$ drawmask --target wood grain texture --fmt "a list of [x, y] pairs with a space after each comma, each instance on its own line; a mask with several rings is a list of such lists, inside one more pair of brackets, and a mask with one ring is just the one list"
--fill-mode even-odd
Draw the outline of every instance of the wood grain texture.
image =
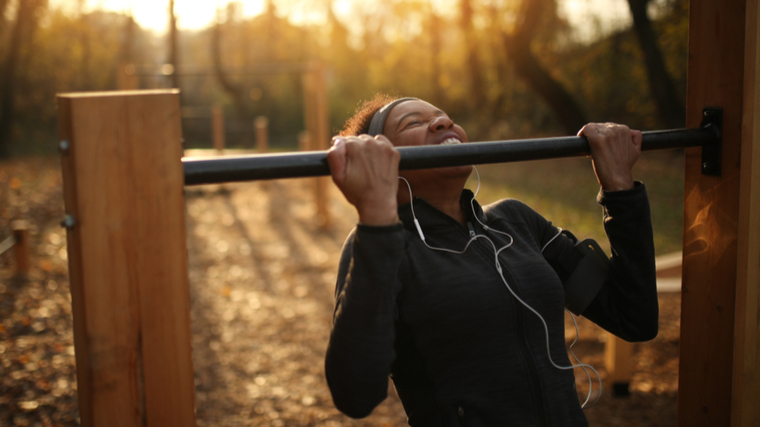
[[722, 174], [719, 178], [701, 175], [701, 149], [687, 149], [684, 218], [684, 251], [678, 413], [678, 426], [730, 426], [732, 405], [732, 381], [734, 370], [734, 323], [736, 297], [740, 154], [741, 148], [744, 81], [745, 0], [695, 0], [690, 3], [690, 16], [687, 103], [687, 127], [699, 127], [704, 107], [720, 107], [724, 108]]
[[747, 2], [746, 22], [745, 71], [744, 83], [745, 89], [742, 135], [738, 239], [734, 371], [734, 380], [732, 398], [732, 426], [760, 426], [760, 341], [760, 91], [758, 85], [760, 77], [760, 9], [756, 1]]
[[74, 216], [76, 223], [68, 232], [68, 242], [81, 418], [83, 426], [194, 426], [194, 389], [191, 356], [189, 297], [185, 231], [179, 94], [175, 91], [131, 91], [59, 95], [59, 135], [70, 142], [70, 151], [62, 156], [66, 212]]

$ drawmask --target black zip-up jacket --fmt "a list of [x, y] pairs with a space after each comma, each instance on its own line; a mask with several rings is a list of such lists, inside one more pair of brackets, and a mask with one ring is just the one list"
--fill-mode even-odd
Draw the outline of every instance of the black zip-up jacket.
[[[431, 250], [420, 240], [408, 204], [399, 208], [401, 224], [384, 227], [357, 226], [347, 239], [340, 264], [337, 283], [334, 322], [326, 358], [326, 377], [337, 409], [354, 418], [366, 417], [387, 396], [388, 376], [392, 378], [412, 426], [587, 426], [576, 392], [573, 371], [554, 368], [548, 357], [545, 331], [540, 319], [517, 301], [504, 284], [495, 267], [494, 252], [489, 243], [480, 238], [462, 255]], [[601, 192], [598, 201], [603, 206], [604, 224], [612, 249], [612, 275], [582, 315], [629, 342], [653, 339], [658, 331], [658, 304], [656, 291], [653, 237], [645, 186], [639, 183], [631, 191]], [[559, 230], [520, 201], [503, 200], [483, 209], [474, 201], [474, 212], [487, 227], [511, 234], [515, 242], [498, 255], [505, 279], [514, 292], [541, 315], [548, 325], [551, 357], [557, 365], [569, 366], [564, 337], [564, 283], [581, 260], [573, 239], [563, 233], [542, 250]], [[430, 246], [462, 250], [473, 232], [487, 235], [499, 249], [509, 243], [510, 238], [486, 230], [473, 218], [472, 193], [465, 189], [460, 200], [468, 216], [468, 228], [419, 199], [414, 199], [414, 210]]]

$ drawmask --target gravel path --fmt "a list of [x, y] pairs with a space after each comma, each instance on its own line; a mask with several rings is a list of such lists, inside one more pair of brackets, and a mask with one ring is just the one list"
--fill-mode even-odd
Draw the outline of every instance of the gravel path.
[[[273, 182], [187, 188], [187, 232], [190, 262], [191, 304], [198, 426], [404, 426], [407, 418], [391, 386], [388, 399], [365, 420], [351, 420], [334, 409], [324, 378], [323, 364], [331, 320], [334, 282], [340, 249], [344, 239], [357, 220], [353, 209], [330, 187], [331, 226], [326, 232], [315, 223], [313, 199], [309, 180], [286, 180]], [[14, 277], [14, 260], [9, 254], [0, 255], [0, 426], [77, 426], [78, 418], [71, 311], [66, 265], [65, 234], [58, 224], [63, 213], [59, 173], [55, 159], [46, 161], [33, 160], [0, 164], [0, 240], [8, 235], [9, 220], [20, 216], [32, 222], [32, 268], [27, 278]], [[621, 400], [606, 391], [597, 405], [585, 412], [592, 426], [674, 426], [676, 415], [680, 294], [661, 294], [661, 331], [653, 342], [634, 345], [634, 373], [630, 397]], [[580, 341], [575, 350], [582, 360], [595, 366], [604, 380], [603, 351], [606, 334], [589, 322], [580, 320]], [[577, 384], [580, 394], [588, 388], [586, 376], [577, 372]], [[567, 338], [576, 335], [571, 323], [567, 323]]]

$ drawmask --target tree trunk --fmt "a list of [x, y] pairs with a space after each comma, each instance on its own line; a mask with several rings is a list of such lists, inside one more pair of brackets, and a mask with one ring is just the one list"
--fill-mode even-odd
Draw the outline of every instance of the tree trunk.
[[665, 126], [669, 128], [679, 128], [685, 125], [685, 108], [683, 102], [678, 96], [673, 82], [667, 70], [660, 50], [657, 44], [657, 39], [647, 14], [647, 7], [650, 0], [627, 0], [633, 17], [634, 29], [643, 53], [649, 82], [650, 94], [656, 103], [660, 121]]
[[[218, 22], [214, 25], [212, 32], [212, 37], [211, 50], [216, 78], [223, 89], [232, 100], [238, 119], [245, 123], [248, 123], [249, 112], [244, 97], [244, 91], [230, 80], [229, 77], [224, 74], [221, 55], [222, 49], [221, 36], [222, 24]], [[249, 146], [248, 132], [244, 132], [242, 142], [244, 146]]]
[[571, 94], [542, 67], [539, 61], [530, 49], [530, 45], [536, 29], [539, 28], [539, 23], [545, 4], [544, 0], [524, 0], [521, 9], [520, 23], [512, 35], [502, 34], [503, 43], [514, 65], [516, 73], [524, 80], [529, 87], [540, 95], [554, 113], [567, 133], [574, 134], [588, 122], [580, 106], [573, 98]]
[[170, 0], [169, 3], [169, 62], [173, 67], [173, 72], [171, 76], [172, 88], [180, 88], [179, 81], [179, 65], [178, 67], [179, 58], [178, 35], [176, 22], [176, 18], [174, 10], [174, 0]]
[[472, 10], [470, 0], [461, 0], [460, 5], [460, 25], [464, 35], [467, 51], [467, 66], [469, 71], [471, 95], [470, 101], [472, 106], [483, 106], [486, 99], [486, 95], [481, 71], [482, 67], [478, 53], [478, 44], [473, 30], [472, 17]]
[[11, 36], [6, 58], [0, 67], [0, 158], [8, 158], [10, 154], [11, 134], [14, 117], [15, 90], [17, 86], [17, 71], [20, 53], [24, 45], [28, 44], [36, 21], [37, 10], [42, 4], [43, 0], [25, 0], [19, 2], [16, 20]]
[[76, 86], [80, 92], [91, 89], [90, 65], [91, 49], [88, 19], [84, 11], [85, 0], [78, 0], [79, 36], [79, 43], [82, 50], [82, 55], [80, 59], [80, 71], [78, 74], [78, 81]]
[[440, 25], [441, 18], [434, 12], [431, 2], [428, 2], [429, 8], [431, 45], [430, 58], [432, 90], [433, 94], [432, 102], [440, 108], [445, 98], [445, 89], [440, 82], [442, 77], [440, 55], [442, 41], [442, 37]]

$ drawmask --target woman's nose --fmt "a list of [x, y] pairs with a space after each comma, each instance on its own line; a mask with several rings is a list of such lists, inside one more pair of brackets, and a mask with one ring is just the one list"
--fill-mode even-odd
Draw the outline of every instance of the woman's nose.
[[437, 131], [446, 130], [452, 128], [454, 123], [449, 117], [445, 116], [440, 116], [431, 121], [430, 126], [430, 131]]

